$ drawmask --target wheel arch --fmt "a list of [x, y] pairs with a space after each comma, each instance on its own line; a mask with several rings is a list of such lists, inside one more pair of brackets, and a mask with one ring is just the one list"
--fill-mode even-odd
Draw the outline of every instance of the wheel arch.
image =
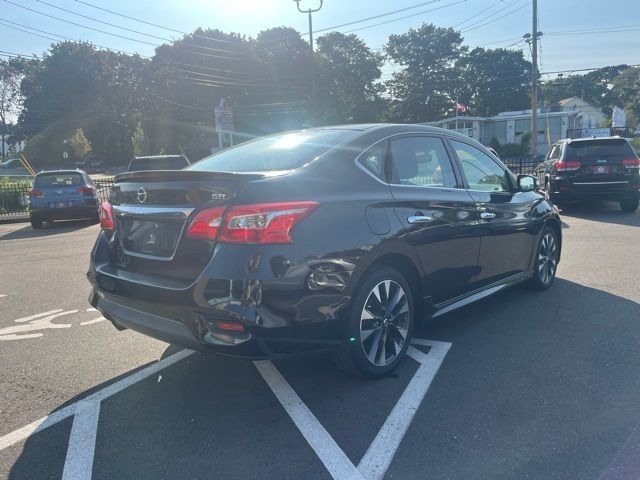
[[381, 252], [377, 255], [373, 256], [363, 265], [356, 269], [351, 277], [349, 285], [349, 294], [352, 296], [361, 283], [373, 269], [383, 266], [393, 268], [403, 275], [410, 287], [413, 296], [416, 315], [416, 319], [421, 319], [424, 313], [424, 290], [422, 266], [414, 251], [407, 251], [407, 249]]

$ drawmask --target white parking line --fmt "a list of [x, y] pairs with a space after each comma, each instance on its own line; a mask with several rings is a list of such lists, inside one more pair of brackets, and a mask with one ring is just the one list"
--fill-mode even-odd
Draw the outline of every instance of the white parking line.
[[256, 361], [254, 364], [283, 407], [334, 479], [362, 479], [364, 478], [339, 446], [300, 398], [276, 368], [271, 361]]
[[72, 426], [62, 478], [62, 480], [90, 480], [92, 475], [93, 464], [100, 409], [100, 402], [92, 402], [80, 401], [77, 407]]
[[81, 322], [80, 325], [83, 326], [89, 325], [101, 322], [106, 320], [107, 319], [103, 317], [99, 317], [91, 320]]
[[[292, 420], [334, 479], [361, 480], [380, 480], [385, 474], [403, 438], [438, 370], [442, 364], [451, 344], [446, 342], [415, 339], [411, 343], [432, 347], [426, 354], [409, 345], [408, 355], [421, 364], [357, 467], [352, 462], [276, 368], [270, 360], [253, 362], [260, 374]], [[90, 395], [0, 438], [0, 451], [5, 449], [71, 416], [75, 415], [69, 442], [62, 480], [91, 480], [100, 407], [102, 401], [180, 361], [196, 352], [185, 349], [126, 377]]]
[[1, 451], [27, 438], [32, 435], [49, 427], [75, 414], [81, 402], [100, 402], [116, 394], [134, 384], [186, 358], [194, 353], [194, 351], [185, 349], [134, 373], [86, 397], [46, 416], [10, 433], [0, 437], [0, 451]]
[[420, 365], [372, 443], [356, 468], [344, 452], [273, 365], [270, 361], [259, 361], [254, 364], [283, 407], [334, 479], [355, 479], [378, 480], [383, 478], [407, 430], [428, 390], [452, 343], [418, 339], [413, 339], [412, 344], [429, 346], [431, 350], [426, 354], [410, 345], [407, 354], [417, 361]]
[[416, 372], [371, 445], [358, 465], [358, 469], [368, 480], [377, 480], [382, 479], [390, 464], [403, 438], [445, 357], [451, 345], [450, 343], [430, 341], [415, 339], [412, 343], [425, 345], [431, 347], [427, 355], [411, 346], [406, 353], [414, 359], [419, 362], [420, 366]]
[[8, 295], [2, 294], [0, 294], [0, 298], [6, 297]]

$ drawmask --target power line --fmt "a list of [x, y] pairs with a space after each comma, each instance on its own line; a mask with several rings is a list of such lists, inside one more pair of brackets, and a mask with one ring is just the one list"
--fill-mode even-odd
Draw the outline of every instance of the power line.
[[94, 31], [105, 34], [132, 41], [148, 45], [157, 47], [161, 45], [130, 37], [129, 37], [110, 32], [92, 27], [81, 24], [68, 20], [63, 19], [31, 8], [14, 2], [10, 0], [2, 0], [5, 2], [40, 15], [51, 18], [76, 26]]
[[[137, 42], [149, 45], [156, 47], [160, 47], [162, 45], [128, 37], [110, 32], [74, 22], [39, 11], [16, 3], [10, 0], [2, 0], [5, 2], [19, 7], [44, 16], [87, 29], [113, 36], [120, 38]], [[215, 58], [230, 60], [243, 60], [241, 58], [207, 54], [200, 52], [191, 51], [190, 53]], [[206, 47], [199, 47], [208, 50], [219, 50]], [[240, 52], [232, 52], [235, 53], [242, 53]], [[55, 41], [55, 39], [48, 39]], [[56, 34], [55, 34], [57, 36], [61, 36]]]
[[464, 29], [460, 32], [465, 33], [478, 29], [495, 22], [501, 19], [511, 15], [528, 6], [532, 3], [528, 2], [523, 5], [519, 6], [518, 8], [491, 20], [476, 26], [470, 28]]
[[0, 25], [9, 28], [29, 34], [43, 38], [47, 39], [51, 41], [58, 41], [57, 39], [39, 34], [10, 25], [8, 25], [0, 21]]
[[375, 27], [386, 24], [413, 17], [425, 14], [434, 11], [453, 6], [462, 3], [466, 2], [468, 0], [459, 0], [455, 2], [445, 5], [427, 10], [413, 14], [404, 16], [370, 25], [346, 31], [341, 33], [346, 34], [366, 29]]
[[472, 16], [462, 21], [451, 27], [452, 28], [456, 28], [484, 13], [501, 3], [505, 0], [498, 0], [497, 2], [493, 4]]
[[[22, 30], [24, 28], [31, 30], [53, 36], [58, 37], [63, 40], [79, 42], [80, 40], [73, 39], [54, 33], [38, 29], [5, 19], [0, 18], [0, 25], [17, 30], [21, 31], [25, 33], [48, 39], [55, 42], [61, 41], [60, 40], [26, 30]], [[121, 53], [131, 55], [138, 55], [142, 58], [151, 58], [146, 56], [136, 53], [113, 49], [92, 42], [88, 42], [97, 47], [109, 51], [117, 53]], [[20, 28], [12, 25], [16, 25], [23, 28]], [[11, 25], [6, 25], [5, 23], [10, 23]]]
[[[443, 0], [429, 0], [431, 1], [424, 2], [399, 9], [380, 14], [365, 18], [360, 19], [337, 25], [316, 30], [312, 33], [319, 33], [336, 29], [380, 18], [391, 15], [423, 6], [439, 2]], [[419, 13], [413, 15], [419, 15]]]
[[[145, 36], [168, 42], [172, 42], [177, 41], [174, 39], [153, 35], [137, 30], [132, 29], [108, 22], [89, 16], [64, 8], [55, 5], [42, 0], [35, 0], [38, 2], [51, 7], [83, 18], [120, 29]], [[197, 45], [191, 45], [191, 46], [212, 51], [227, 53], [233, 53], [235, 54], [240, 53], [234, 51], [214, 48]]]
[[484, 16], [465, 26], [462, 30], [470, 29], [472, 27], [491, 19], [491, 18], [501, 14], [507, 9], [512, 6], [522, 1], [523, 0], [511, 0], [510, 3], [506, 3], [503, 8], [497, 11], [489, 13], [488, 15]]
[[170, 42], [174, 40], [173, 39], [162, 37], [157, 36], [136, 30], [121, 26], [108, 22], [89, 16], [81, 14], [47, 2], [43, 0], [35, 0], [40, 3], [56, 9], [62, 11], [90, 20], [103, 24], [134, 33], [156, 39]]
[[211, 41], [222, 43], [232, 43], [227, 40], [218, 39], [202, 35], [197, 35], [186, 32], [154, 23], [143, 20], [136, 18], [111, 10], [104, 8], [82, 0], [74, 0], [77, 2], [96, 9], [131, 20], [151, 26], [184, 35], [193, 35], [194, 37], [201, 38]]

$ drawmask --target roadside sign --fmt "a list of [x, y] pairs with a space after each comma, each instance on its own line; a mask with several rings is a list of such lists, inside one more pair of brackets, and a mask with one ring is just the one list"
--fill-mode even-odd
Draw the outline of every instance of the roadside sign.
[[234, 128], [233, 111], [224, 98], [220, 100], [218, 107], [214, 108], [214, 117], [216, 129], [218, 131], [219, 147], [224, 148], [229, 146], [233, 146], [233, 136]]

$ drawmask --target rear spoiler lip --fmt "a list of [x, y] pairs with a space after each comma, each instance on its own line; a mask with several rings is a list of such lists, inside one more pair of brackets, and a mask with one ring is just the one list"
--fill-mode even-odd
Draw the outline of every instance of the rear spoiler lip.
[[135, 181], [158, 181], [156, 182], [189, 180], [193, 181], [204, 180], [250, 181], [289, 174], [292, 170], [286, 170], [262, 172], [226, 172], [191, 170], [149, 170], [145, 171], [126, 172], [116, 175], [113, 182], [117, 183]]

